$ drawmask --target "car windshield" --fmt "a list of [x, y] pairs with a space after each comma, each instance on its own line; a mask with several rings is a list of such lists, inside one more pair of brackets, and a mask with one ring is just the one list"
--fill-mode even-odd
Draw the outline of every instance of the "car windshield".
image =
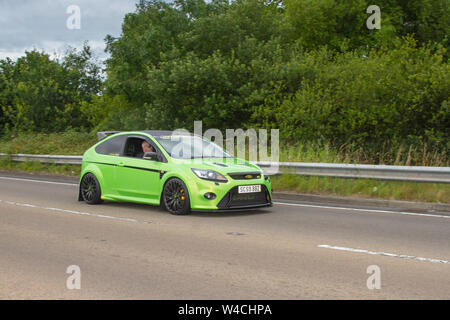
[[198, 136], [178, 135], [171, 135], [169, 136], [156, 136], [155, 138], [171, 157], [179, 159], [208, 158], [230, 158], [232, 157], [220, 147], [212, 142], [201, 138]]

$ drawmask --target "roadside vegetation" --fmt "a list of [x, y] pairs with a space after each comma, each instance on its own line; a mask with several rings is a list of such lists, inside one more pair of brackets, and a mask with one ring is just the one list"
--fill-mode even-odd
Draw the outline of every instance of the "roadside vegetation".
[[[426, 145], [421, 146], [411, 147], [405, 152], [405, 147], [401, 146], [397, 149], [390, 150], [382, 148], [375, 159], [371, 157], [360, 147], [356, 147], [352, 145], [344, 145], [339, 148], [334, 147], [332, 144], [319, 142], [299, 143], [295, 145], [284, 144], [282, 140], [280, 143], [280, 161], [305, 162], [344, 163], [404, 165], [439, 166], [450, 166], [449, 159], [445, 151], [428, 150]], [[91, 146], [97, 142], [96, 132], [84, 132], [68, 131], [61, 133], [30, 133], [6, 134], [0, 137], [0, 153], [13, 154], [43, 154], [66, 155], [81, 155]], [[247, 147], [247, 158], [248, 156], [248, 145]]]
[[287, 175], [279, 175], [271, 178], [274, 191], [285, 191], [321, 195], [342, 196], [346, 196], [362, 198], [368, 198], [428, 202], [450, 203], [450, 185], [446, 184], [424, 183], [415, 182], [385, 181], [369, 179], [350, 179], [326, 177]]
[[78, 165], [54, 164], [45, 164], [38, 161], [16, 162], [11, 160], [7, 158], [0, 158], [0, 171], [7, 171], [31, 173], [37, 174], [54, 175], [59, 175], [79, 177], [80, 173], [82, 167]]
[[98, 141], [95, 133], [83, 133], [71, 131], [61, 133], [31, 133], [7, 134], [0, 138], [0, 153], [13, 154], [42, 154], [65, 155], [81, 155], [90, 147]]

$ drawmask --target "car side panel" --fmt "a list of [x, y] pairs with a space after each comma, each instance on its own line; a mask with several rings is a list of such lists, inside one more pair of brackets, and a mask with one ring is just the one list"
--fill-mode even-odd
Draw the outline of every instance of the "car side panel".
[[124, 199], [131, 201], [135, 201], [139, 199], [150, 202], [150, 203], [159, 202], [159, 198], [161, 191], [161, 169], [162, 171], [165, 163], [149, 160], [125, 157], [121, 157], [119, 164], [116, 168], [115, 187], [116, 195]]

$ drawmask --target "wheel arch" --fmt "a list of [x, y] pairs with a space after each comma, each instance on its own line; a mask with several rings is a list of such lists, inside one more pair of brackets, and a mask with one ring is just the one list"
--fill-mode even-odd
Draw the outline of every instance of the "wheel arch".
[[81, 173], [78, 185], [78, 201], [83, 201], [83, 199], [81, 193], [81, 182], [84, 176], [89, 173], [93, 174], [96, 178], [100, 186], [101, 193], [103, 193], [104, 188], [103, 187], [103, 175], [98, 167], [93, 164], [88, 164]]
[[[170, 173], [172, 174], [167, 174], [163, 176], [162, 184], [161, 189], [160, 200], [160, 204], [163, 204], [163, 199], [162, 199], [164, 192], [164, 188], [167, 182], [172, 179], [176, 178], [182, 181], [186, 187], [188, 193], [189, 199], [191, 199], [191, 189], [189, 183], [187, 183], [187, 179], [182, 176], [182, 175], [175, 173]], [[191, 208], [191, 201], [190, 201], [189, 205]]]

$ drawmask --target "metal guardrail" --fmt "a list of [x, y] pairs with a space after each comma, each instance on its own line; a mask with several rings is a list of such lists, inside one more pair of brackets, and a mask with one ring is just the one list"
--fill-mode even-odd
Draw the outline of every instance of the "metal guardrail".
[[382, 180], [414, 181], [419, 182], [446, 183], [450, 183], [450, 167], [436, 167], [414, 166], [373, 165], [350, 164], [314, 163], [288, 162], [270, 163], [272, 162], [256, 162], [256, 164], [262, 168], [266, 174], [278, 174], [276, 173], [316, 176], [322, 176], [348, 178], [366, 178]]
[[82, 156], [55, 155], [43, 155], [21, 154], [14, 154], [10, 155], [8, 154], [0, 153], [0, 157], [9, 157], [13, 161], [25, 162], [26, 161], [38, 161], [44, 163], [70, 164], [77, 165], [81, 165], [82, 161]]
[[[342, 164], [318, 163], [284, 162], [267, 162], [262, 161], [254, 163], [261, 167], [265, 174], [269, 175], [280, 174], [280, 173], [313, 176], [322, 176], [348, 178], [367, 178], [383, 180], [414, 181], [419, 182], [446, 183], [450, 183], [450, 167], [401, 166], [383, 165]], [[0, 157], [9, 157], [13, 161], [38, 161], [44, 163], [51, 163], [80, 165], [82, 161], [82, 156], [54, 155], [43, 155], [17, 154], [11, 155], [0, 153]]]

